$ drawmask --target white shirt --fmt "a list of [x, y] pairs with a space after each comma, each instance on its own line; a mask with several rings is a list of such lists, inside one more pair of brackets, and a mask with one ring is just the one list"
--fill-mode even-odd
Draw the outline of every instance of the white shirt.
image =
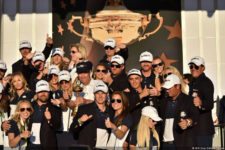
[[169, 118], [171, 119], [166, 119], [165, 123], [165, 127], [163, 137], [163, 141], [166, 142], [170, 141], [174, 141], [173, 130], [173, 128], [174, 118]]
[[108, 139], [109, 134], [108, 133], [106, 129], [103, 129], [97, 128], [97, 136], [96, 143], [95, 147], [98, 148], [102, 149], [100, 148], [106, 148], [106, 146]]
[[[116, 135], [115, 131], [113, 130], [111, 130], [110, 138], [109, 139], [107, 145], [107, 149], [116, 149], [120, 150], [121, 148], [122, 146], [123, 148], [123, 144], [126, 139], [129, 132], [129, 130], [128, 130], [122, 139], [117, 138]], [[121, 129], [121, 126], [119, 126], [118, 129]]]
[[97, 82], [97, 80], [91, 79], [90, 83], [88, 85], [84, 86], [83, 87], [83, 91], [85, 94], [84, 98], [90, 100], [94, 100], [94, 87]]
[[[65, 132], [68, 132], [69, 130], [69, 128], [73, 120], [72, 112], [74, 112], [68, 107], [67, 111], [63, 111], [62, 115], [63, 123], [63, 129], [61, 129]], [[71, 100], [71, 101], [75, 101], [76, 99], [76, 97], [74, 93], [73, 94]]]

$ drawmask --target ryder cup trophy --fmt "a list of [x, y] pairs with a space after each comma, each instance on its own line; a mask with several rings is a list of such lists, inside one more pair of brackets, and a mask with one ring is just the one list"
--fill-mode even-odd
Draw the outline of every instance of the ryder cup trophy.
[[[77, 77], [74, 82], [73, 89], [74, 93], [75, 91], [75, 96], [78, 97], [82, 97], [86, 94], [85, 93], [81, 91], [83, 91], [83, 86], [82, 88], [81, 83]], [[79, 104], [76, 104], [73, 110], [72, 115], [74, 117], [75, 117], [77, 112], [78, 112]]]
[[[67, 22], [68, 26], [68, 30], [76, 35], [81, 37], [87, 40], [88, 41], [96, 41], [103, 45], [106, 39], [109, 38], [113, 38], [117, 41], [118, 45], [119, 43], [123, 43], [127, 45], [131, 44], [137, 41], [140, 41], [147, 38], [149, 36], [154, 34], [161, 28], [163, 23], [163, 19], [160, 15], [159, 13], [155, 14], [152, 14], [144, 15], [140, 13], [133, 12], [129, 10], [128, 10], [125, 6], [121, 5], [116, 7], [109, 6], [105, 6], [105, 8], [101, 11], [94, 15], [89, 15], [83, 18], [84, 17], [78, 16], [72, 16], [72, 18]], [[147, 27], [150, 26], [150, 23], [153, 17], [154, 16], [158, 21], [158, 25], [154, 30], [150, 32], [146, 32]], [[82, 34], [77, 32], [73, 24], [76, 20], [80, 21], [81, 26], [83, 26], [85, 31], [86, 31], [86, 34]]]

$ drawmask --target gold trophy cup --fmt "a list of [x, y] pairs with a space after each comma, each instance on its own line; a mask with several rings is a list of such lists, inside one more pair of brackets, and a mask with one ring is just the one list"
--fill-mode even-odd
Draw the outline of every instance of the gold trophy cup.
[[[117, 41], [118, 45], [119, 43], [123, 43], [127, 45], [131, 44], [137, 41], [137, 40], [140, 41], [147, 38], [149, 36], [156, 33], [161, 27], [163, 23], [163, 19], [160, 15], [159, 13], [155, 14], [154, 13], [155, 18], [159, 21], [159, 23], [157, 27], [154, 31], [147, 33], [145, 33], [147, 27], [150, 23], [153, 15], [154, 14], [144, 15], [140, 13], [136, 13], [129, 10], [124, 6], [117, 7], [115, 11], [115, 9], [110, 7], [111, 6], [106, 6], [103, 10], [99, 12], [95, 15], [90, 15], [83, 18], [80, 16], [72, 16], [72, 18], [67, 22], [68, 26], [68, 30], [69, 30], [76, 35], [81, 37], [87, 40], [88, 41], [96, 41], [103, 45], [106, 39], [109, 38], [113, 38]], [[73, 26], [73, 22], [77, 20], [79, 20], [81, 25], [83, 26], [87, 34], [81, 34], [76, 31]]]
[[[76, 94], [76, 97], [80, 96], [80, 95], [83, 90], [83, 86], [82, 88], [81, 83], [78, 79], [77, 77], [74, 82], [73, 89], [73, 90]], [[78, 112], [79, 105], [75, 105], [74, 110], [73, 108], [72, 116], [75, 117], [77, 112]]]

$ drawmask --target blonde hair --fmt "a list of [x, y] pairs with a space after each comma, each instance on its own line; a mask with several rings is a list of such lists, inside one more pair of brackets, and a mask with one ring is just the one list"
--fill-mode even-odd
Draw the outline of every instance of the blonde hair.
[[[26, 103], [30, 105], [31, 111], [31, 115], [34, 111], [34, 110], [32, 106], [30, 101], [26, 100], [20, 100], [17, 105], [15, 112], [11, 117], [10, 120], [13, 120], [17, 122], [17, 123], [20, 122], [20, 106], [22, 103]], [[21, 128], [20, 126], [19, 128]]]
[[181, 91], [186, 94], [188, 94], [186, 89], [187, 85], [184, 81], [182, 76], [177, 68], [173, 66], [169, 66], [165, 68], [162, 74], [163, 74], [163, 80], [166, 80], [164, 78], [164, 74], [166, 74], [166, 70], [170, 70], [172, 74], [174, 74], [178, 76], [181, 82]]
[[[67, 65], [63, 60], [63, 56], [59, 56], [62, 58], [61, 61], [57, 66], [58, 66], [60, 70], [65, 70], [66, 69], [67, 71], [68, 67]], [[53, 57], [51, 57], [50, 61], [50, 65], [55, 65], [57, 64], [54, 64], [53, 59], [54, 55]]]
[[150, 132], [153, 132], [153, 135], [156, 139], [158, 144], [158, 148], [159, 150], [160, 146], [159, 136], [154, 126], [151, 130], [149, 127], [149, 120], [150, 118], [146, 116], [142, 115], [138, 125], [137, 132], [137, 139], [138, 147], [150, 147]]
[[82, 57], [84, 61], [88, 60], [87, 57], [87, 53], [86, 49], [84, 45], [80, 43], [75, 43], [77, 44], [71, 44], [70, 46], [70, 50], [72, 47], [76, 47], [78, 51], [79, 52], [80, 52]]
[[12, 79], [10, 83], [10, 90], [9, 91], [11, 95], [11, 97], [10, 101], [13, 101], [11, 100], [15, 99], [16, 95], [16, 90], [13, 84], [13, 79], [15, 76], [19, 76], [21, 78], [23, 85], [24, 92], [25, 91], [30, 91], [28, 87], [27, 81], [25, 79], [22, 73], [21, 72], [17, 72], [12, 74]]
[[[73, 91], [73, 86], [72, 79], [69, 80], [71, 81], [68, 81], [70, 85], [70, 86], [69, 90], [72, 95]], [[63, 90], [61, 84], [59, 84], [59, 89]]]

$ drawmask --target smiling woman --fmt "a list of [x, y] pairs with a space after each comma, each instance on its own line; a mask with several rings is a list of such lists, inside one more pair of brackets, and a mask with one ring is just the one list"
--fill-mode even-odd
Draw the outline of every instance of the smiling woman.
[[22, 73], [21, 72], [17, 72], [12, 74], [12, 79], [10, 85], [10, 91], [9, 91], [11, 96], [10, 101], [10, 105], [11, 111], [10, 109], [10, 114], [14, 114], [17, 103], [21, 100], [25, 100], [24, 99], [31, 101], [31, 100], [34, 96], [35, 94], [34, 92], [29, 90], [28, 85]]
[[127, 98], [123, 92], [117, 91], [112, 94], [111, 105], [115, 112], [114, 119], [112, 123], [110, 120], [106, 120], [105, 123], [106, 127], [111, 129], [112, 131], [108, 142], [107, 145], [108, 148], [117, 147], [122, 147], [129, 132], [129, 130], [132, 124], [132, 119], [130, 115], [129, 114], [129, 103]]
[[6, 130], [6, 135], [8, 135], [9, 145], [11, 148], [20, 149], [25, 149], [27, 145], [28, 139], [29, 138], [31, 134], [29, 130], [28, 132], [28, 127], [30, 116], [33, 112], [34, 111], [31, 104], [28, 100], [21, 100], [17, 105], [15, 113], [14, 113], [9, 121], [9, 123], [11, 126], [9, 130], [7, 132]]

